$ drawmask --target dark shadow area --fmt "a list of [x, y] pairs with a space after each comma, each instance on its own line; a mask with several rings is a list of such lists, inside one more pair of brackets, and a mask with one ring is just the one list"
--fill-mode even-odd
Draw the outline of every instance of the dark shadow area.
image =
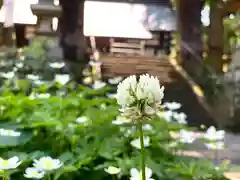
[[199, 126], [202, 124], [209, 126], [213, 125], [216, 126], [216, 123], [210, 115], [198, 101], [196, 96], [195, 94], [188, 83], [176, 70], [173, 69], [168, 73], [172, 81], [164, 84], [165, 88], [165, 96], [164, 101], [174, 101], [178, 102], [182, 104], [180, 111], [185, 113], [187, 116], [187, 120], [190, 126]]

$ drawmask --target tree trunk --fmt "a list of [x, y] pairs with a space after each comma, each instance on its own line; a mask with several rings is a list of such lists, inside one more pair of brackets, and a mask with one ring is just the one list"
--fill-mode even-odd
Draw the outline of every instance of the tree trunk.
[[197, 83], [201, 83], [198, 81], [200, 81], [203, 69], [202, 63], [203, 44], [202, 35], [201, 12], [202, 7], [203, 5], [203, 1], [199, 0], [177, 0], [177, 10], [178, 30], [180, 34], [179, 40], [180, 48], [180, 61], [185, 69], [192, 77]]
[[224, 34], [223, 17], [221, 12], [221, 8], [217, 5], [219, 5], [219, 0], [214, 0], [216, 1], [210, 1], [210, 25], [208, 31], [208, 47], [209, 51], [208, 58], [209, 64], [217, 73], [221, 73], [222, 71], [222, 58], [224, 43]]
[[87, 63], [87, 58], [85, 55], [85, 40], [83, 32], [83, 24], [84, 4], [84, 0], [70, 0], [72, 1], [64, 0], [60, 0], [60, 4], [62, 8], [62, 14], [60, 18], [59, 19], [60, 44], [63, 50], [63, 55], [65, 60], [69, 67], [69, 70], [72, 72], [76, 79], [80, 80], [82, 76], [82, 71], [85, 66]]
[[71, 0], [70, 2], [67, 0], [60, 0], [60, 4], [62, 8], [62, 15], [59, 19], [60, 37], [60, 42], [63, 49], [64, 58], [67, 60], [72, 61], [83, 61], [84, 59], [84, 52], [85, 46], [84, 46], [83, 23], [83, 7], [84, 1], [82, 0]]

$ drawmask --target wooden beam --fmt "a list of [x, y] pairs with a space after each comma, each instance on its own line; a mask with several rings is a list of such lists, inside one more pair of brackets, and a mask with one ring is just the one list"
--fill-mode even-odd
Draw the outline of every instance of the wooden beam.
[[223, 16], [226, 16], [231, 13], [235, 13], [240, 12], [240, 1], [238, 0], [229, 0], [225, 3], [223, 3], [221, 4], [222, 8], [222, 12]]

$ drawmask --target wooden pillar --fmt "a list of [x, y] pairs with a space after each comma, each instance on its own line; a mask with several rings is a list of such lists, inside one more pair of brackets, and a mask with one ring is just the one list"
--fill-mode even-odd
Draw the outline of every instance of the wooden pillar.
[[209, 64], [217, 73], [221, 73], [222, 71], [222, 63], [223, 65], [222, 59], [224, 44], [224, 32], [223, 17], [221, 11], [220, 1], [218, 0], [214, 0], [210, 1], [210, 25], [208, 31], [208, 47], [209, 51], [208, 58]]
[[202, 31], [201, 17], [202, 1], [200, 0], [177, 0], [177, 17], [179, 37], [180, 53], [180, 61], [185, 69], [192, 77], [196, 82], [201, 81], [201, 77], [203, 72], [202, 59], [203, 48]]

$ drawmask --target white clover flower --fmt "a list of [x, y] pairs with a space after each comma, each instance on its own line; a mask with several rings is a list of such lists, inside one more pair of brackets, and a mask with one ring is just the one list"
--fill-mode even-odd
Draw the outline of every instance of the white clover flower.
[[179, 135], [179, 141], [182, 143], [190, 144], [194, 142], [196, 139], [196, 137], [194, 133], [190, 131], [182, 130], [180, 130]]
[[0, 132], [0, 136], [10, 136], [17, 137], [21, 136], [21, 132], [15, 131], [16, 130], [2, 129], [1, 127]]
[[[134, 140], [132, 140], [130, 144], [134, 147], [138, 149], [141, 149], [140, 137]], [[150, 145], [150, 138], [147, 136], [145, 136], [143, 137], [144, 147], [149, 147]]]
[[225, 135], [225, 131], [221, 130], [217, 131], [215, 127], [211, 126], [212, 127], [209, 127], [203, 137], [208, 140], [211, 141], [218, 141], [223, 140]]
[[58, 69], [62, 68], [66, 65], [65, 64], [64, 62], [52, 62], [54, 63], [49, 63], [49, 65], [51, 68]]
[[11, 79], [15, 76], [15, 72], [11, 71], [12, 72], [5, 72], [7, 73], [1, 72], [0, 75], [1, 76], [6, 79]]
[[160, 85], [159, 80], [155, 77], [154, 77], [147, 74], [145, 75], [141, 75], [138, 82], [135, 75], [131, 76], [130, 76], [125, 79], [118, 85], [116, 98], [119, 105], [122, 107], [121, 112], [125, 115], [133, 116], [137, 116], [142, 113], [146, 115], [151, 115], [155, 114], [157, 109], [159, 108], [164, 95], [163, 90], [164, 92], [164, 87], [160, 87]]
[[92, 84], [92, 88], [98, 90], [96, 89], [101, 89], [106, 86], [106, 83], [101, 81], [95, 81], [93, 85]]
[[[136, 168], [132, 168], [130, 171], [130, 176], [131, 174], [130, 180], [141, 180], [142, 178], [142, 172], [137, 170]], [[146, 180], [154, 180], [152, 177], [151, 179], [152, 175], [152, 171], [151, 169], [146, 167], [145, 169], [146, 175]]]
[[207, 143], [205, 143], [205, 144], [208, 149], [217, 150], [223, 150], [224, 148], [224, 142], [220, 141], [217, 142]]
[[52, 159], [51, 157], [47, 156], [48, 157], [43, 157], [38, 160], [34, 160], [33, 166], [38, 169], [45, 171], [49, 171], [57, 169], [61, 167], [62, 165], [61, 161], [58, 159]]
[[134, 96], [135, 96], [136, 92], [137, 84], [137, 80], [135, 74], [134, 76], [130, 76], [122, 81], [118, 86], [117, 89], [117, 95], [116, 97], [118, 104], [122, 106], [123, 108], [130, 107], [134, 102], [136, 100]]
[[117, 116], [116, 120], [114, 120], [113, 119], [112, 124], [119, 125], [121, 125], [126, 123], [130, 123], [131, 121], [131, 120], [126, 118], [126, 117], [121, 116]]
[[55, 81], [61, 84], [62, 85], [63, 85], [67, 84], [70, 80], [70, 75], [68, 74], [59, 74], [55, 75]]
[[31, 74], [29, 74], [26, 76], [28, 80], [29, 79], [35, 81], [39, 80], [41, 78], [39, 76]]
[[38, 169], [34, 167], [30, 167], [26, 169], [25, 172], [24, 177], [32, 179], [40, 179], [44, 178], [45, 172], [42, 170]]
[[168, 109], [169, 110], [173, 111], [178, 110], [181, 106], [181, 104], [177, 102], [167, 102], [163, 104], [163, 107]]
[[104, 169], [105, 173], [106, 171], [107, 173], [112, 175], [120, 173], [121, 169], [113, 166], [109, 166], [109, 167]]
[[182, 112], [181, 113], [173, 112], [173, 118], [180, 124], [187, 124], [186, 118], [187, 118], [186, 114]]
[[108, 83], [114, 85], [119, 84], [123, 79], [124, 78], [120, 76], [116, 76], [118, 77], [115, 77], [108, 79]]
[[76, 120], [77, 123], [85, 123], [89, 120], [87, 116], [81, 116], [83, 117], [78, 117]]
[[21, 163], [21, 161], [19, 161], [19, 158], [15, 156], [7, 160], [0, 158], [0, 170], [8, 170], [17, 168]]

